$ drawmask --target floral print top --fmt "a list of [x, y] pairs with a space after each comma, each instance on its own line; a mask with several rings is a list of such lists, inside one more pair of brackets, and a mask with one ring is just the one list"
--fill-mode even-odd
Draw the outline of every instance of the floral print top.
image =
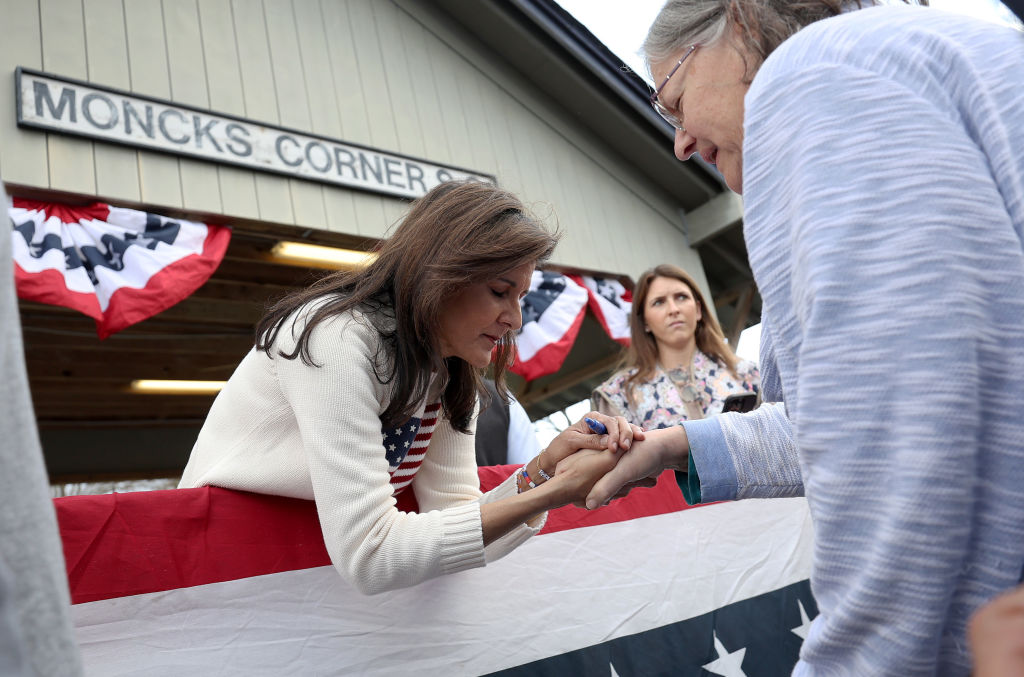
[[[727, 367], [698, 350], [694, 355], [692, 366], [692, 382], [684, 370], [678, 369], [667, 371], [659, 365], [652, 379], [635, 387], [633, 402], [627, 396], [625, 381], [636, 369], [620, 370], [592, 392], [592, 406], [599, 411], [624, 416], [629, 422], [649, 430], [671, 426], [689, 418], [681, 390], [693, 393], [706, 418], [719, 414], [727, 397], [735, 394], [760, 393], [760, 372], [753, 362], [741, 360], [737, 365], [738, 378], [733, 376]], [[689, 383], [693, 388], [686, 388]]]

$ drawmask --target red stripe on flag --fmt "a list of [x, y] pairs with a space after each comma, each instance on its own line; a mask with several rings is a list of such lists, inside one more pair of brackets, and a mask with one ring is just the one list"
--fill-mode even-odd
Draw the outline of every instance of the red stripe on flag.
[[13, 207], [42, 212], [48, 217], [56, 217], [64, 224], [78, 224], [82, 219], [89, 220], [107, 221], [110, 213], [108, 204], [98, 202], [83, 206], [72, 206], [59, 203], [13, 198], [12, 203]]
[[404, 481], [413, 477], [421, 464], [423, 459], [422, 458], [418, 460], [406, 462], [404, 461], [394, 472], [391, 476], [392, 481]]
[[208, 225], [202, 253], [190, 255], [166, 266], [151, 276], [144, 287], [140, 289], [122, 287], [112, 293], [107, 310], [97, 321], [97, 331], [100, 338], [105, 338], [125, 328], [155, 315], [182, 301], [204, 284], [214, 272], [223, 258], [231, 236], [230, 228]]
[[[330, 565], [314, 503], [310, 501], [206, 487], [202, 488], [69, 497], [54, 499], [66, 561], [72, 600], [74, 604]], [[590, 512], [569, 506], [550, 512], [543, 534], [677, 511], [686, 508], [673, 475], [668, 471], [654, 489], [641, 489], [603, 509]], [[485, 492], [506, 479], [518, 466], [480, 467], [481, 487]], [[418, 510], [413, 492], [404, 491], [396, 497], [398, 509], [407, 513]]]
[[47, 269], [34, 273], [27, 272], [15, 261], [15, 282], [18, 297], [26, 300], [69, 308], [82, 313], [99, 322], [103, 316], [99, 301], [94, 293], [75, 292], [67, 288], [67, 282], [62, 272], [55, 269]]

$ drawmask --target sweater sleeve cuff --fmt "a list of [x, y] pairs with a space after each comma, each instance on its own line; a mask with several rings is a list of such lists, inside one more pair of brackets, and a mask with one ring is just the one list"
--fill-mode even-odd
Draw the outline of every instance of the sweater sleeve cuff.
[[[509, 553], [543, 528], [546, 522], [547, 512], [544, 512], [524, 524], [518, 526], [508, 533], [485, 547], [485, 555], [487, 563], [493, 562]], [[481, 497], [480, 503], [488, 503], [517, 494], [515, 473], [514, 473], [499, 485]]]
[[684, 496], [688, 503], [700, 502], [705, 503], [736, 499], [738, 488], [738, 479], [721, 426], [715, 418], [683, 422], [689, 442], [689, 469], [698, 476], [693, 480], [688, 477], [684, 491]]
[[447, 574], [482, 566], [486, 563], [484, 550], [481, 546], [483, 538], [479, 502], [473, 502], [451, 507], [441, 511], [443, 531], [442, 549], [440, 562], [442, 573]]

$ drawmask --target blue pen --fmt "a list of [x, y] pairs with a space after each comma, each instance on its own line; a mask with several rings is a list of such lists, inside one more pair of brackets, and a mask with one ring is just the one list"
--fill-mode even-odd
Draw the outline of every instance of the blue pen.
[[584, 420], [593, 433], [601, 435], [606, 434], [607, 430], [606, 426], [602, 423], [594, 419], [585, 416]]

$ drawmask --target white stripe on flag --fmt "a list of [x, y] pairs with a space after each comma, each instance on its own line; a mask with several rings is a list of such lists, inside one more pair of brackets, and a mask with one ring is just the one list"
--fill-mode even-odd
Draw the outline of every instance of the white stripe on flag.
[[[567, 277], [562, 276], [565, 283], [564, 289], [544, 312], [540, 320], [524, 324], [517, 338], [518, 359], [523, 362], [527, 362], [535, 356], [537, 352], [552, 343], [556, 343], [565, 335], [587, 302], [588, 296], [586, 289]], [[535, 271], [533, 275], [531, 289], [536, 289], [543, 280], [542, 271]]]
[[184, 674], [263, 675], [361, 674], [366, 675], [480, 675], [685, 620], [808, 578], [811, 564], [811, 523], [804, 498], [731, 503], [537, 536], [507, 557], [484, 568], [444, 576], [411, 588], [365, 598], [346, 585], [331, 566], [75, 605], [73, 612], [88, 676], [139, 675], [177, 677]]
[[[129, 247], [124, 254], [124, 265], [122, 271], [100, 267], [93, 270], [99, 282], [95, 289], [102, 311], [107, 309], [112, 294], [122, 288], [143, 289], [151, 277], [169, 265], [188, 256], [202, 252], [208, 229], [205, 224], [182, 220], [169, 220], [179, 225], [178, 234], [172, 246], [159, 241], [154, 249], [142, 247]], [[145, 228], [145, 213], [121, 208], [111, 208], [109, 221], [105, 223], [100, 221], [80, 222], [80, 229], [70, 225], [71, 232], [88, 232], [89, 236], [75, 243], [80, 246], [91, 245], [100, 241], [105, 234], [110, 233], [123, 237], [125, 233], [140, 232]], [[134, 224], [137, 228], [125, 228], [129, 224]]]
[[[16, 233], [12, 233], [12, 249], [14, 260], [24, 271], [34, 274], [47, 270], [56, 270], [64, 275], [66, 285], [69, 290], [80, 293], [94, 293], [94, 287], [84, 267], [66, 271], [66, 258], [62, 249], [50, 249], [37, 258], [30, 253], [28, 242]], [[60, 238], [62, 248], [73, 247], [75, 243], [67, 229], [62, 227], [59, 219], [55, 218], [47, 219], [42, 211], [10, 207], [9, 214], [15, 223], [31, 220], [35, 225], [37, 242], [41, 243], [45, 235], [52, 234]]]
[[622, 306], [617, 306], [600, 293], [596, 279], [588, 276], [582, 276], [583, 284], [592, 292], [592, 296], [601, 308], [606, 330], [612, 339], [630, 339], [631, 335], [629, 327], [631, 304], [622, 298], [626, 291], [625, 287], [618, 280], [610, 279], [601, 280], [603, 284], [614, 290], [616, 297]]

